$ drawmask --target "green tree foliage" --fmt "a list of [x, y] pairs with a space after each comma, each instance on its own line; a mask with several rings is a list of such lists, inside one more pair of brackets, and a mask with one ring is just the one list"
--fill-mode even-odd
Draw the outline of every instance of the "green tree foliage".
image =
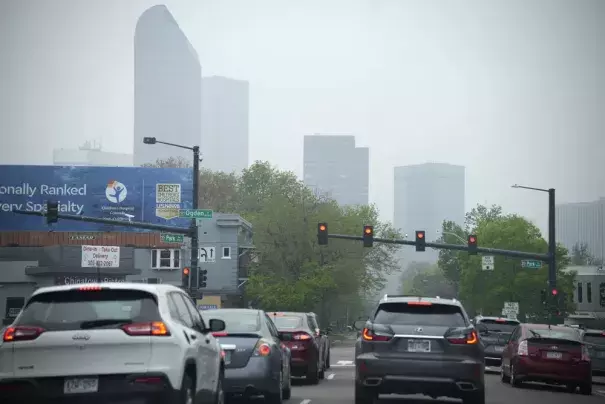
[[[519, 301], [521, 318], [526, 315], [543, 318], [545, 311], [540, 300], [540, 291], [547, 288], [548, 268], [545, 264], [540, 270], [522, 268], [520, 259], [501, 256], [495, 256], [495, 271], [481, 271], [481, 255], [472, 256], [465, 252], [454, 252], [444, 250], [440, 252], [439, 268], [448, 279], [459, 282], [459, 295], [469, 310], [474, 310], [485, 315], [500, 315], [504, 301]], [[486, 207], [479, 205], [467, 214], [466, 229], [463, 230], [450, 222], [444, 222], [443, 228], [445, 241], [451, 242], [446, 233], [454, 232], [464, 239], [470, 233], [478, 235], [478, 246], [538, 253], [547, 253], [548, 246], [537, 227], [522, 217], [512, 214], [505, 215], [499, 206]], [[565, 311], [575, 310], [572, 300], [574, 274], [562, 271], [569, 263], [566, 249], [558, 245], [557, 252], [557, 275], [558, 289], [564, 294], [566, 301], [562, 308]]]
[[437, 296], [449, 298], [455, 297], [455, 290], [450, 281], [444, 276], [443, 272], [439, 270], [438, 266], [423, 262], [411, 262], [408, 266], [402, 276], [402, 294], [424, 296]]

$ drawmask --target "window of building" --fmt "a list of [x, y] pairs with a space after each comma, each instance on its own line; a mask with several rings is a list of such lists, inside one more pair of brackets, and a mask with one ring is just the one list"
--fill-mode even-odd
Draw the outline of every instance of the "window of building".
[[230, 259], [231, 257], [231, 248], [229, 247], [223, 247], [222, 254], [222, 258], [225, 259]]
[[601, 307], [605, 307], [605, 283], [600, 283], [599, 288], [599, 302]]
[[180, 250], [176, 249], [158, 249], [152, 250], [151, 263], [151, 268], [154, 269], [180, 269]]
[[583, 283], [579, 282], [577, 284], [577, 299], [578, 303], [582, 303], [583, 301], [583, 291], [582, 284]]
[[587, 301], [588, 303], [592, 303], [592, 289], [591, 284], [589, 281], [586, 286]]

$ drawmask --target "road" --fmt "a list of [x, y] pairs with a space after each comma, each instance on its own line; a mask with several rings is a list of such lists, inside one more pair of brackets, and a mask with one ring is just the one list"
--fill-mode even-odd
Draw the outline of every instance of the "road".
[[[354, 370], [353, 364], [354, 350], [352, 346], [333, 346], [331, 353], [331, 368], [326, 374], [326, 379], [321, 381], [319, 385], [313, 386], [305, 385], [304, 380], [294, 382], [292, 394], [289, 404], [350, 404], [354, 402], [353, 396]], [[560, 404], [588, 404], [605, 403], [605, 385], [593, 385], [593, 396], [583, 396], [577, 393], [573, 395], [564, 391], [560, 388], [535, 384], [518, 388], [514, 388], [501, 382], [498, 373], [486, 373], [486, 394], [487, 404], [533, 404], [537, 403]], [[435, 400], [422, 396], [407, 396], [405, 402], [407, 404], [455, 403], [459, 400]], [[393, 396], [386, 396], [377, 402], [381, 404], [397, 404], [402, 402], [401, 397]]]

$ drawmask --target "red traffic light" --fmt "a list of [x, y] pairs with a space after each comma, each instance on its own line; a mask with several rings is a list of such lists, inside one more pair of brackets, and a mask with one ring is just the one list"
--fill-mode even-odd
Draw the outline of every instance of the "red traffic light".
[[319, 231], [323, 231], [322, 232], [327, 230], [326, 226], [322, 224], [319, 226]]
[[552, 292], [551, 292], [553, 296], [556, 296], [558, 293], [557, 289], [552, 289]]
[[364, 233], [368, 235], [372, 234], [373, 230], [371, 227], [367, 226], [364, 229]]
[[423, 239], [425, 235], [426, 234], [422, 231], [420, 231], [416, 233], [416, 237], [419, 239]]
[[470, 237], [469, 240], [469, 242], [474, 243], [476, 243], [476, 238], [472, 237]]
[[190, 272], [189, 267], [188, 269], [187, 267], [183, 269], [183, 274], [185, 275], [189, 275]]

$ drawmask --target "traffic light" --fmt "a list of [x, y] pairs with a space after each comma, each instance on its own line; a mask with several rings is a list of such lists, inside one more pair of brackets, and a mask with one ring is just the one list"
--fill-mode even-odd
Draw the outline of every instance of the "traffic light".
[[426, 246], [425, 231], [416, 231], [415, 233], [416, 251], [419, 252], [424, 252], [426, 248]]
[[190, 268], [186, 267], [184, 267], [182, 273], [182, 287], [188, 289], [190, 286]]
[[205, 288], [207, 285], [206, 280], [207, 282], [207, 275], [208, 271], [205, 269], [201, 269], [199, 270], [198, 283], [198, 288]]
[[545, 289], [542, 289], [541, 292], [541, 303], [544, 305], [548, 304], [547, 303], [547, 293]]
[[555, 288], [554, 287], [551, 291], [552, 296], [555, 297], [558, 295], [558, 290]]
[[328, 245], [328, 230], [327, 223], [319, 223], [318, 226], [318, 231], [317, 236], [319, 245]]
[[477, 236], [475, 235], [469, 235], [468, 238], [468, 246], [469, 254], [474, 255], [478, 254], [477, 253]]
[[374, 235], [373, 230], [373, 226], [367, 225], [363, 227], [363, 246], [366, 247], [373, 247]]
[[46, 220], [48, 225], [59, 222], [58, 221], [58, 213], [59, 215], [58, 206], [58, 202], [48, 201], [47, 200], [46, 206], [47, 210], [46, 211]]

